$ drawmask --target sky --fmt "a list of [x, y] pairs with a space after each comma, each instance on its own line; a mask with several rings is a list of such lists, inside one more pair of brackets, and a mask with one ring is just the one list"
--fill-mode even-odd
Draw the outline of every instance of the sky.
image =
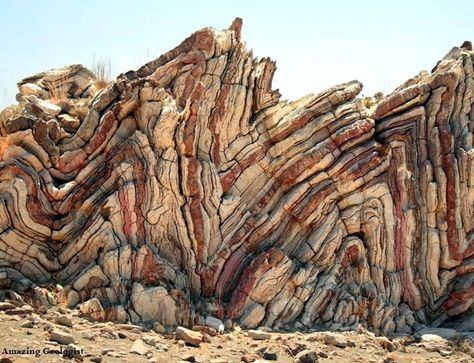
[[283, 99], [294, 99], [309, 93], [318, 93], [334, 85], [356, 79], [364, 84], [363, 95], [371, 95], [378, 91], [388, 93], [400, 84], [423, 69], [430, 70], [452, 47], [461, 45], [464, 40], [474, 41], [474, 1], [437, 0], [360, 1], [246, 0], [235, 1], [187, 0], [146, 1], [98, 0], [63, 1], [57, 0], [0, 0], [0, 109], [14, 102], [17, 91], [16, 83], [25, 77], [41, 71], [77, 63], [90, 67], [94, 60], [110, 61], [113, 79], [119, 74], [138, 67], [173, 48], [193, 32], [207, 26], [219, 29], [227, 28], [235, 17], [243, 18], [242, 38], [258, 57], [269, 57], [278, 62], [273, 84], [282, 93]]

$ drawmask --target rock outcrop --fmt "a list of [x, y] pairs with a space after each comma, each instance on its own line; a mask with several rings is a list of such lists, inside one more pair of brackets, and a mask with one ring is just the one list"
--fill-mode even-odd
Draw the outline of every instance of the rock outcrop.
[[474, 299], [474, 79], [472, 46], [454, 47], [431, 73], [421, 73], [395, 90], [372, 110], [366, 109], [358, 96], [363, 85], [355, 80], [293, 102], [283, 101], [271, 85], [276, 63], [267, 58], [256, 59], [240, 39], [241, 20], [237, 18], [228, 30], [202, 29], [185, 40], [181, 45], [135, 71], [123, 74], [101, 90], [93, 73], [79, 65], [45, 72], [21, 81], [17, 105], [5, 109], [0, 116], [1, 149], [0, 176], [0, 287], [27, 295], [39, 286], [62, 284], [61, 302], [71, 307], [81, 303], [81, 312], [96, 319], [160, 325], [168, 327], [206, 322], [206, 317], [229, 318], [249, 328], [264, 326], [279, 328], [324, 326], [331, 329], [350, 329], [362, 325], [379, 332], [409, 332], [426, 325], [474, 329], [473, 305]]

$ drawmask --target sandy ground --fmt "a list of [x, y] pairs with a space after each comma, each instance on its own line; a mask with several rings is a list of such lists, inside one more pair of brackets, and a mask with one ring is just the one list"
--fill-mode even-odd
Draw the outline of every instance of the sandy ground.
[[[161, 362], [166, 363], [186, 361], [191, 362], [220, 363], [229, 362], [312, 362], [302, 360], [300, 352], [304, 351], [319, 362], [362, 362], [366, 363], [387, 362], [474, 362], [474, 344], [468, 339], [458, 339], [451, 340], [433, 336], [427, 340], [410, 337], [398, 337], [391, 339], [375, 336], [367, 331], [355, 332], [333, 333], [318, 332], [294, 333], [267, 332], [266, 340], [255, 340], [249, 333], [238, 328], [230, 332], [213, 336], [206, 335], [206, 342], [202, 342], [199, 347], [194, 347], [176, 338], [174, 334], [164, 335], [135, 326], [109, 323], [94, 323], [78, 316], [79, 312], [53, 307], [46, 312], [30, 311], [13, 315], [11, 311], [0, 311], [0, 362], [69, 362], [73, 361], [98, 362]], [[51, 331], [61, 332], [72, 335], [74, 343], [68, 347], [66, 342], [62, 345], [52, 340]], [[76, 349], [75, 357], [64, 357], [59, 351]]]

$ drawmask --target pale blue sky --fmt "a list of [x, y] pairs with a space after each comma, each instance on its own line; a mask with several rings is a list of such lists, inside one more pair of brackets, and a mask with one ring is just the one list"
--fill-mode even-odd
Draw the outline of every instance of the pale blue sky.
[[318, 92], [338, 83], [358, 78], [364, 85], [363, 94], [372, 94], [378, 90], [389, 91], [422, 69], [431, 69], [452, 46], [459, 45], [465, 40], [474, 41], [474, 1], [414, 1], [336, 1], [261, 0], [229, 1], [170, 0], [164, 1], [136, 1], [106, 0], [94, 1], [0, 0], [0, 73], [1, 107], [14, 101], [17, 80], [37, 72], [74, 63], [90, 66], [93, 59], [110, 59], [113, 76], [139, 66], [174, 47], [194, 31], [203, 27], [227, 28], [236, 16], [244, 18], [243, 38], [258, 57], [269, 56], [278, 62], [274, 86], [280, 90], [284, 98], [295, 98], [311, 92]]

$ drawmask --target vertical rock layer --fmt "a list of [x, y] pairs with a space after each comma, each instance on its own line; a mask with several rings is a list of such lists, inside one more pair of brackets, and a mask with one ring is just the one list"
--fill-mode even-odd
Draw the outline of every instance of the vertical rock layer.
[[361, 324], [379, 332], [410, 331], [426, 324], [473, 328], [472, 307], [474, 299], [474, 162], [473, 139], [474, 104], [473, 53], [469, 44], [453, 49], [430, 74], [423, 73], [402, 85], [370, 112], [357, 97], [363, 86], [356, 80], [288, 103], [270, 86], [276, 64], [267, 58], [256, 60], [240, 39], [241, 20], [237, 19], [228, 30], [200, 29], [174, 49], [140, 68], [122, 75], [100, 91], [93, 73], [78, 65], [39, 74], [20, 82], [19, 105], [6, 108], [0, 116], [1, 148], [0, 177], [0, 287], [26, 293], [34, 286], [61, 283], [63, 301], [71, 306], [82, 303], [81, 309], [95, 319], [148, 323], [157, 321], [166, 326], [190, 324], [202, 315], [229, 317], [250, 328], [263, 325], [279, 328], [323, 325], [332, 329], [349, 329]]

